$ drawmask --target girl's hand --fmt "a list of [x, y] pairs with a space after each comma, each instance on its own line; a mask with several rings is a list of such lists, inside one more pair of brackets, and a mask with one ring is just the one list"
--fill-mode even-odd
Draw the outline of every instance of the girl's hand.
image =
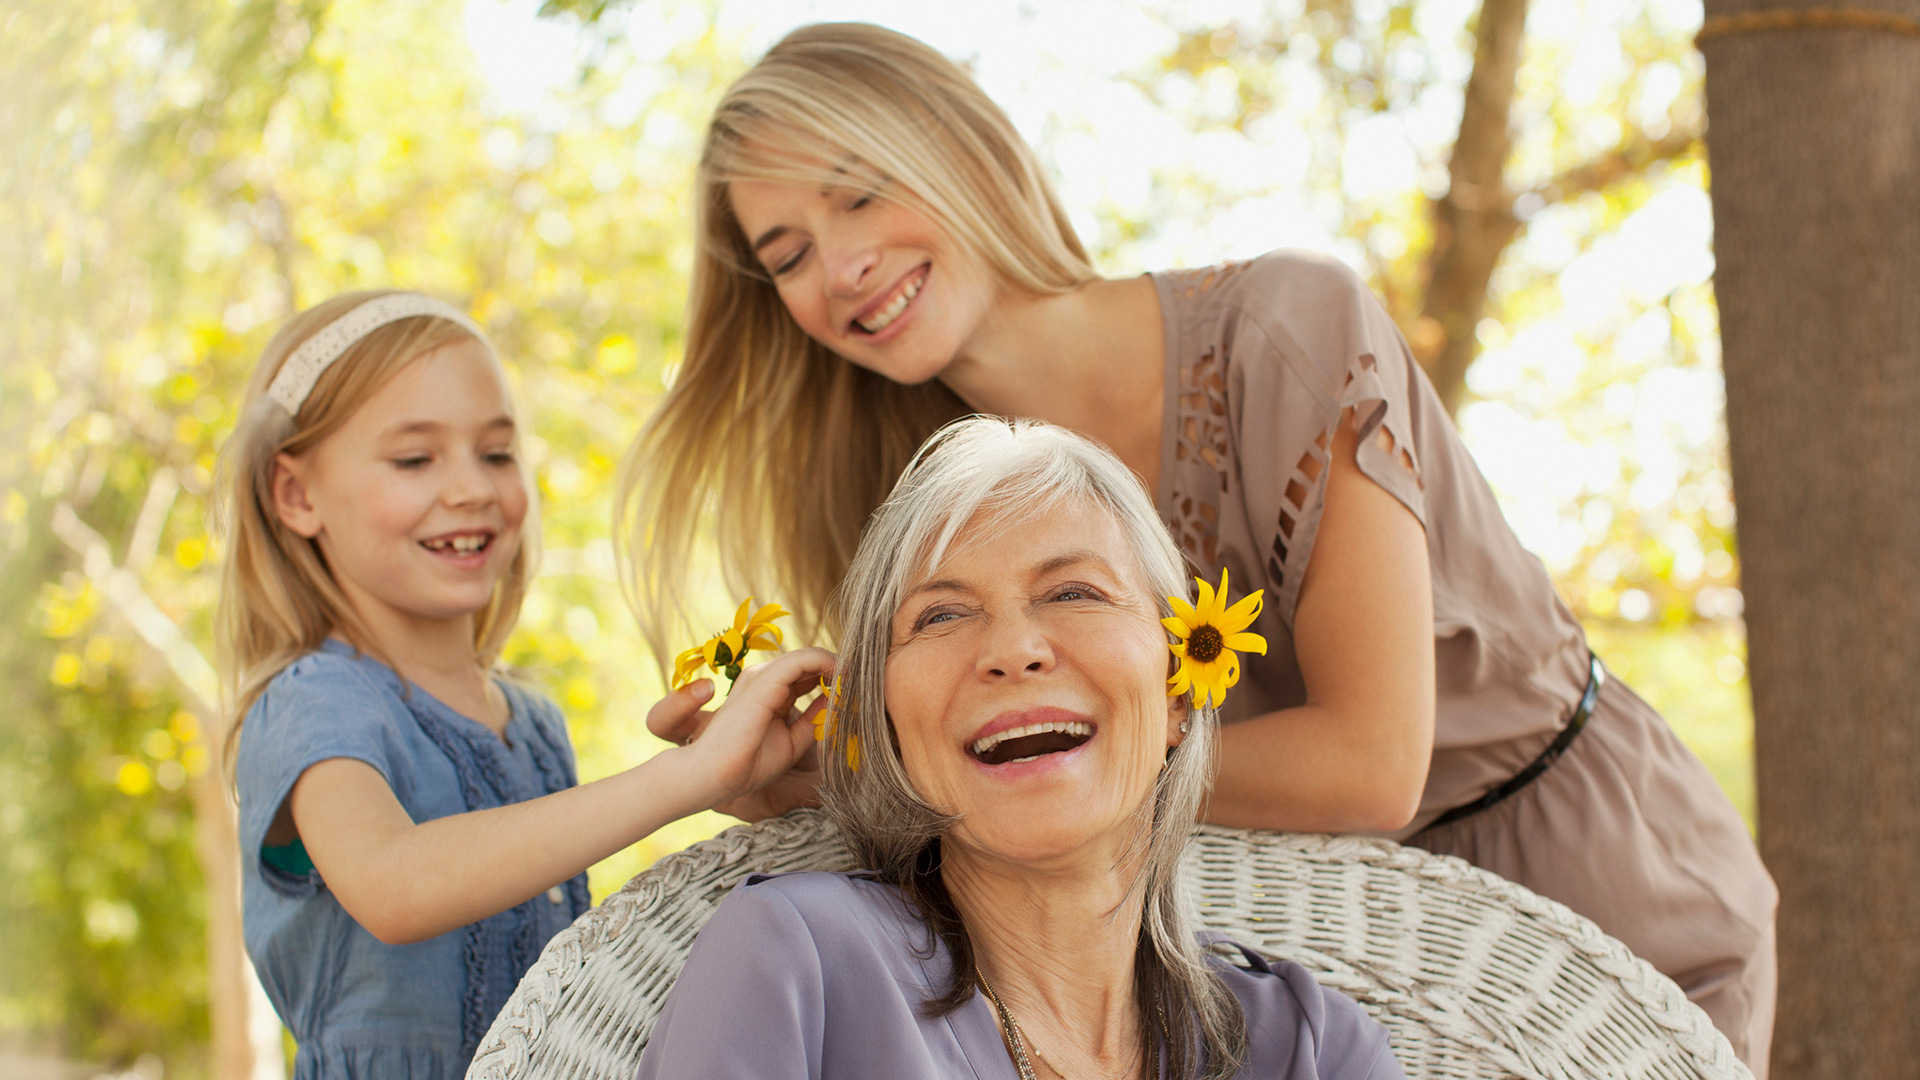
[[663, 699], [649, 712], [648, 726], [655, 734], [682, 744], [678, 759], [706, 782], [713, 796], [709, 804], [751, 821], [809, 802], [820, 777], [812, 726], [813, 716], [827, 705], [818, 699], [803, 711], [796, 708], [798, 700], [818, 688], [820, 676], [833, 670], [837, 659], [824, 649], [810, 648], [783, 655], [743, 671], [724, 706], [709, 714], [697, 708], [712, 690], [704, 679]]

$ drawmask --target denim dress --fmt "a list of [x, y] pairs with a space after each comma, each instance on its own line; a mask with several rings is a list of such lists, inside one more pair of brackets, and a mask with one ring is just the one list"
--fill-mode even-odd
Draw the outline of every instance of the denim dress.
[[584, 873], [498, 915], [407, 946], [383, 944], [344, 910], [315, 869], [295, 874], [262, 861], [261, 850], [270, 824], [302, 772], [318, 762], [338, 757], [362, 761], [379, 771], [414, 822], [532, 799], [576, 784], [574, 758], [562, 715], [550, 700], [526, 688], [500, 681], [512, 711], [504, 739], [415, 686], [407, 686], [390, 667], [332, 639], [276, 676], [243, 720], [236, 768], [242, 856], [245, 941], [266, 993], [298, 1043], [294, 1080], [462, 1077], [479, 1040], [545, 942], [589, 907]]

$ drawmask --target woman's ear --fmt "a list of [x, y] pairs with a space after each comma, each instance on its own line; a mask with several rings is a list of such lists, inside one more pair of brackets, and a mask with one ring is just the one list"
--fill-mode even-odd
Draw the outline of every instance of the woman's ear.
[[1168, 695], [1167, 745], [1170, 750], [1180, 745], [1186, 737], [1191, 717], [1191, 709], [1187, 695]]
[[282, 453], [275, 456], [273, 476], [270, 487], [274, 513], [285, 526], [302, 537], [312, 539], [319, 535], [322, 525], [318, 510], [313, 504], [308, 491], [308, 463], [288, 454]]

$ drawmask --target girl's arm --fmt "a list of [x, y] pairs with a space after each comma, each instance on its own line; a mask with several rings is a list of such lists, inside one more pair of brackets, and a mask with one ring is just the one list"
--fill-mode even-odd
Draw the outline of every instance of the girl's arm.
[[[288, 798], [292, 819], [313, 863], [345, 910], [384, 943], [399, 944], [424, 940], [503, 911], [548, 889], [682, 816], [739, 798], [787, 772], [813, 744], [811, 717], [824, 703], [799, 711], [793, 706], [833, 667], [834, 657], [823, 650], [806, 648], [747, 669], [694, 745], [671, 748], [622, 773], [530, 801], [414, 823], [379, 771], [356, 759], [325, 760], [304, 771]], [[650, 712], [650, 724], [668, 724], [672, 715], [696, 713], [713, 691], [704, 680], [667, 696]]]
[[1302, 583], [1293, 625], [1296, 653], [1307, 692], [1307, 704], [1224, 727], [1218, 775], [1206, 819], [1228, 826], [1327, 832], [1392, 832], [1405, 826], [1417, 813], [1433, 747], [1435, 680], [1431, 579], [1426, 537], [1418, 518], [1358, 469], [1353, 427], [1345, 421], [1336, 428], [1322, 522]]

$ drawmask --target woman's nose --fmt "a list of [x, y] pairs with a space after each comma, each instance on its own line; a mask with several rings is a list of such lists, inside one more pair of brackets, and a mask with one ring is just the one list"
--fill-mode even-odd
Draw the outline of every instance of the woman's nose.
[[856, 297], [867, 287], [873, 272], [879, 264], [879, 252], [877, 245], [863, 241], [835, 242], [833, 250], [826, 252], [828, 268], [827, 282], [829, 292], [836, 297]]
[[976, 664], [976, 675], [984, 680], [995, 681], [1049, 671], [1054, 667], [1055, 658], [1049, 642], [1036, 623], [1025, 618], [998, 618], [990, 621]]

